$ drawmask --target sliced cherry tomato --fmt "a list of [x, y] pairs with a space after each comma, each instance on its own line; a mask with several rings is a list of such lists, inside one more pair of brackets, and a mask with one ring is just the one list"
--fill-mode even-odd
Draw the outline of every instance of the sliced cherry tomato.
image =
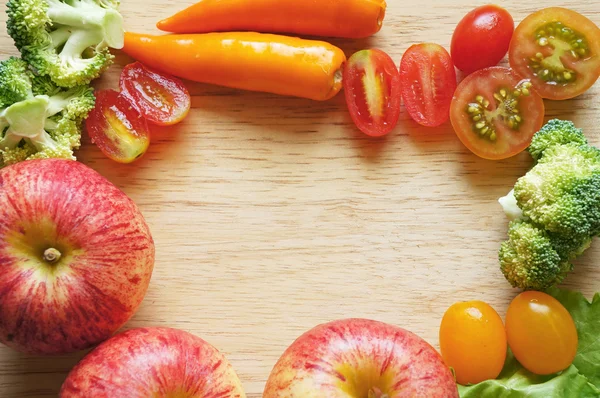
[[448, 120], [451, 101], [457, 84], [456, 73], [450, 56], [446, 50], [439, 45], [430, 43], [422, 43], [410, 47], [402, 57], [400, 69], [400, 77], [402, 96], [405, 107], [413, 120], [424, 126], [433, 127], [441, 125]]
[[454, 369], [457, 382], [464, 385], [478, 383], [490, 379], [494, 379], [500, 374], [505, 362], [507, 350], [506, 332], [501, 318], [492, 307], [480, 301], [454, 303], [446, 312], [442, 318], [439, 337], [441, 354], [446, 364]]
[[398, 69], [388, 54], [376, 49], [358, 51], [348, 60], [343, 73], [343, 82], [346, 101], [351, 117], [359, 129], [367, 135], [377, 137], [387, 135], [396, 125], [399, 118], [401, 103], [400, 80]]
[[150, 135], [147, 122], [126, 97], [113, 90], [102, 90], [96, 92], [96, 106], [90, 113], [86, 121], [86, 128], [91, 139], [101, 150], [106, 156], [115, 161], [122, 163], [130, 163], [141, 157], [146, 151], [150, 142]]
[[484, 5], [474, 9], [464, 16], [457, 26], [452, 37], [451, 48], [452, 59], [457, 68], [466, 73], [471, 73], [477, 70], [497, 65], [507, 53], [514, 30], [514, 20], [508, 11], [496, 5]]
[[572, 98], [581, 94], [590, 88], [596, 81], [600, 75], [600, 29], [591, 21], [577, 12], [557, 7], [551, 7], [536, 12], [528, 16], [518, 25], [510, 45], [509, 60], [511, 67], [520, 75], [531, 80], [533, 86], [542, 97], [555, 100]]
[[457, 135], [464, 145], [477, 155], [486, 159], [503, 159], [516, 155], [528, 147], [534, 134], [540, 129], [544, 121], [544, 103], [540, 96], [532, 89], [532, 85], [528, 80], [524, 80], [509, 69], [502, 67], [491, 67], [476, 72], [466, 77], [457, 88], [451, 105], [450, 116], [453, 127]]
[[188, 90], [179, 79], [158, 72], [145, 66], [139, 62], [135, 62], [126, 66], [123, 70], [120, 77], [120, 86], [122, 94], [129, 98], [144, 117], [150, 122], [159, 125], [172, 125], [178, 123], [186, 117], [191, 107], [191, 99]]
[[507, 311], [506, 320], [506, 328], [509, 345], [517, 360], [527, 369], [533, 373], [541, 375], [549, 375], [566, 369], [573, 361], [577, 352], [578, 338], [576, 327], [570, 314], [560, 302], [546, 293], [532, 291], [528, 291], [518, 295], [511, 303]]

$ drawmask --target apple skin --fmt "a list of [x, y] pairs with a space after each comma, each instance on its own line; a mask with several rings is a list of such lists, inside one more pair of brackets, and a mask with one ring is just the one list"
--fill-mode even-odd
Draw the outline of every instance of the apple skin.
[[286, 350], [273, 369], [265, 387], [263, 398], [361, 398], [372, 397], [403, 398], [407, 397], [448, 398], [459, 398], [455, 379], [437, 351], [424, 340], [409, 331], [392, 325], [365, 319], [344, 319], [320, 325], [302, 335]]
[[[19, 351], [41, 355], [63, 354], [89, 348], [107, 339], [129, 320], [141, 303], [147, 290], [154, 266], [155, 248], [148, 226], [136, 205], [120, 190], [94, 170], [76, 161], [55, 159], [25, 161], [0, 169], [0, 292], [0, 342]], [[46, 250], [56, 249], [62, 254], [57, 262], [55, 257], [46, 257]]]
[[232, 366], [217, 349], [202, 339], [184, 331], [170, 328], [138, 328], [122, 333], [101, 344], [83, 359], [69, 374], [60, 391], [59, 398], [114, 398], [118, 397], [137, 398], [153, 397], [158, 398], [246, 398], [240, 381]]

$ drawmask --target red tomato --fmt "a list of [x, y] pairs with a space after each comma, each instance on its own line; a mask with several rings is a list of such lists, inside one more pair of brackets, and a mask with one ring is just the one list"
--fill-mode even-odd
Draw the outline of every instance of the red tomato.
[[178, 123], [186, 117], [191, 107], [191, 98], [187, 89], [179, 79], [155, 71], [138, 62], [126, 66], [121, 73], [120, 84], [122, 94], [129, 98], [144, 117], [150, 122], [159, 125], [172, 125]]
[[544, 121], [544, 103], [540, 96], [533, 90], [530, 82], [521, 78], [508, 68], [500, 67], [491, 67], [476, 72], [470, 75], [461, 82], [457, 88], [451, 105], [450, 116], [453, 128], [461, 141], [475, 154], [485, 159], [503, 159], [516, 155], [528, 147], [534, 134], [540, 129]]
[[477, 70], [497, 65], [507, 53], [514, 29], [514, 22], [507, 10], [495, 5], [484, 5], [469, 12], [458, 24], [452, 37], [451, 48], [452, 59], [457, 68], [466, 73], [471, 73]]
[[122, 163], [130, 163], [141, 157], [147, 150], [150, 140], [150, 135], [147, 122], [126, 97], [113, 90], [96, 91], [96, 106], [90, 113], [86, 121], [86, 128], [91, 139], [101, 150], [106, 156], [115, 161]]
[[438, 44], [424, 43], [411, 46], [402, 57], [400, 69], [400, 77], [402, 96], [405, 107], [412, 119], [423, 126], [434, 127], [440, 125], [448, 120], [451, 100], [457, 84], [455, 69], [450, 56], [446, 50]]
[[510, 45], [509, 56], [510, 65], [518, 74], [531, 80], [536, 91], [544, 98], [556, 100], [572, 98], [581, 94], [590, 88], [596, 81], [600, 75], [600, 29], [591, 21], [577, 12], [557, 7], [552, 7], [541, 10], [530, 15], [519, 24]]
[[354, 122], [361, 131], [370, 136], [378, 137], [388, 134], [397, 124], [400, 112], [401, 100], [399, 72], [393, 60], [383, 51], [373, 49], [356, 52], [348, 61], [343, 71], [343, 83], [347, 105]]

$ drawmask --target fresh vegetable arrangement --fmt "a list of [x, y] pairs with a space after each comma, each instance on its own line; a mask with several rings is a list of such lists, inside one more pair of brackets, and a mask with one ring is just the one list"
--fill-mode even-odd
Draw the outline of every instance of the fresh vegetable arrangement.
[[[448, 308], [441, 321], [439, 333], [440, 352], [407, 329], [367, 319], [345, 319], [318, 325], [293, 342], [275, 365], [266, 384], [263, 397], [350, 397], [366, 398], [419, 397], [600, 397], [600, 294], [590, 303], [581, 294], [556, 288], [600, 231], [600, 152], [570, 120], [545, 120], [544, 99], [563, 100], [585, 93], [600, 77], [600, 29], [589, 19], [571, 10], [553, 7], [534, 12], [516, 26], [510, 13], [496, 4], [473, 9], [457, 24], [449, 52], [437, 43], [414, 43], [403, 55], [398, 66], [386, 52], [371, 47], [346, 58], [344, 51], [326, 41], [277, 34], [353, 38], [367, 38], [381, 30], [387, 6], [384, 0], [331, 0], [326, 2], [290, 0], [202, 0], [157, 24], [159, 29], [176, 34], [156, 35], [125, 32], [117, 1], [77, 0], [9, 0], [7, 28], [22, 56], [0, 61], [0, 200], [8, 205], [0, 207], [0, 342], [19, 351], [37, 354], [63, 354], [97, 346], [71, 372], [60, 390], [60, 397], [100, 397], [193, 396], [246, 397], [240, 380], [225, 356], [205, 341], [178, 329], [142, 328], [112, 336], [134, 314], [146, 293], [154, 265], [154, 242], [140, 210], [123, 192], [92, 170], [74, 160], [83, 129], [106, 156], [119, 163], [133, 163], [149, 149], [153, 126], [171, 126], [184, 121], [191, 108], [191, 96], [181, 79], [327, 102], [343, 90], [350, 117], [360, 131], [371, 137], [382, 137], [395, 131], [403, 105], [411, 119], [423, 127], [437, 127], [449, 121], [458, 138], [474, 155], [491, 160], [507, 159], [527, 150], [535, 163], [500, 202], [510, 220], [507, 239], [499, 248], [500, 269], [511, 286], [524, 290], [509, 304], [504, 321], [494, 308], [482, 301], [459, 302]], [[96, 91], [89, 85], [113, 63], [112, 47], [138, 60], [122, 68], [118, 88]], [[510, 67], [497, 66], [507, 54]], [[467, 75], [458, 83], [456, 68]]]

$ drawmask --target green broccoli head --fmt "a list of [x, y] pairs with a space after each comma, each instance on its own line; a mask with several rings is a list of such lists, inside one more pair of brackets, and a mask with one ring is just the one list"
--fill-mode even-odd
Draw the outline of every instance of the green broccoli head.
[[554, 119], [547, 122], [540, 131], [535, 134], [529, 148], [529, 152], [536, 162], [541, 158], [545, 150], [555, 145], [569, 144], [570, 143], [578, 145], [587, 145], [587, 141], [581, 129], [576, 128], [572, 121]]
[[39, 75], [49, 75], [58, 86], [71, 87], [87, 84], [93, 79], [98, 77], [114, 60], [108, 48], [122, 48], [124, 39], [123, 22], [121, 15], [117, 12], [118, 3], [104, 0], [9, 0], [7, 28], [10, 36], [14, 39], [16, 47], [20, 50], [23, 59], [29, 63]]
[[512, 286], [527, 290], [544, 290], [562, 281], [573, 267], [569, 261], [562, 258], [555, 249], [552, 237], [544, 230], [527, 221], [520, 220], [510, 222], [508, 234], [509, 239], [501, 245], [499, 256], [501, 271]]
[[[0, 61], [0, 81], [8, 81], [12, 78], [26, 81], [18, 84], [3, 86], [0, 97], [3, 105], [0, 109], [0, 167], [29, 159], [46, 158], [63, 158], [74, 159], [73, 150], [79, 147], [82, 123], [94, 106], [95, 100], [92, 87], [80, 86], [66, 90], [55, 85], [49, 77], [37, 77], [29, 73], [11, 75], [15, 69], [10, 67], [15, 60]], [[28, 83], [29, 90], [22, 90]]]
[[541, 226], [551, 232], [565, 237], [578, 236], [592, 236], [600, 231], [600, 150], [592, 146], [571, 143], [559, 145], [553, 145], [544, 150], [544, 154], [536, 165], [524, 176], [517, 181], [514, 188], [514, 194], [518, 204], [523, 213], [524, 217]]
[[31, 97], [32, 95], [32, 87], [31, 74], [26, 63], [19, 58], [12, 57], [0, 63], [0, 107], [4, 107]]

